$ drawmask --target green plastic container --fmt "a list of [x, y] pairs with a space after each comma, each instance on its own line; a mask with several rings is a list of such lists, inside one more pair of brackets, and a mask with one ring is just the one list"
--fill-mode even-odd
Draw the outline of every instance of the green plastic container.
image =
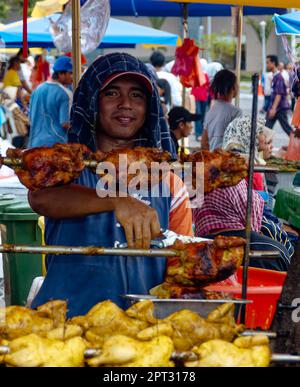
[[[42, 245], [42, 233], [38, 225], [38, 221], [39, 215], [33, 212], [28, 203], [20, 200], [0, 201], [0, 217], [1, 231], [2, 243], [34, 245]], [[3, 266], [5, 290], [5, 297], [6, 305], [25, 305], [26, 303], [28, 294], [34, 278], [42, 275], [42, 254], [27, 254], [3, 253]]]

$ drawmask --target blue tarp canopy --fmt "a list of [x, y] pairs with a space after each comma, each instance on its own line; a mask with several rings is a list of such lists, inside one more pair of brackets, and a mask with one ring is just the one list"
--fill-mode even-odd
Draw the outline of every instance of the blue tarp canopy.
[[[164, 16], [183, 17], [183, 5], [179, 3], [168, 3], [164, 1], [148, 0], [110, 0], [111, 8], [111, 15], [114, 16]], [[188, 13], [189, 17], [210, 16], [231, 16], [231, 5], [204, 4], [189, 4], [188, 9]], [[252, 7], [246, 6], [245, 5], [244, 10], [244, 15], [264, 15], [277, 13], [278, 15], [286, 12], [285, 8]], [[276, 0], [274, 0], [274, 5], [276, 5]]]
[[[147, 27], [121, 20], [110, 18], [107, 30], [100, 46], [102, 48], [127, 47], [133, 47], [137, 44], [177, 45], [178, 35]], [[32, 18], [28, 19], [28, 47], [41, 47], [50, 48], [54, 46], [51, 34], [49, 30], [50, 23], [49, 18], [56, 21], [60, 14], [56, 14], [49, 17], [39, 18], [40, 19]], [[3, 40], [6, 47], [22, 47], [22, 35], [23, 23], [20, 21], [6, 26], [2, 29], [0, 29], [0, 38]]]
[[273, 19], [275, 23], [275, 28], [278, 35], [284, 34], [289, 35], [300, 35], [300, 11], [290, 13], [281, 15], [275, 15]]

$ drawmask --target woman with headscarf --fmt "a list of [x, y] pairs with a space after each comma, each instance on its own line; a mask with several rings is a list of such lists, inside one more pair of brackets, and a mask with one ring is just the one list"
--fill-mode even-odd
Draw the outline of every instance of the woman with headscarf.
[[[247, 203], [247, 196], [248, 184], [245, 178], [240, 183], [232, 187], [217, 189], [206, 195], [203, 203], [200, 207], [193, 210], [193, 218], [195, 226], [195, 236], [208, 237], [219, 235], [233, 235], [245, 237], [245, 226]], [[261, 174], [255, 174], [252, 195], [251, 238], [251, 249], [264, 251], [277, 250], [280, 254], [280, 259], [268, 259], [250, 260], [251, 266], [282, 271], [286, 271], [294, 251], [282, 229], [280, 233], [274, 232], [273, 224], [270, 228], [269, 221], [264, 211], [265, 204], [263, 197], [255, 190], [260, 190], [263, 186]], [[225, 150], [237, 152], [245, 156], [249, 156], [250, 145], [251, 117], [244, 115], [230, 122], [224, 133], [223, 146]], [[263, 150], [263, 145], [265, 141], [264, 130], [264, 122], [259, 119], [257, 125], [255, 161], [259, 164], [259, 150]]]
[[[158, 236], [161, 228], [170, 229], [181, 234], [192, 235], [192, 226], [191, 211], [188, 205], [188, 194], [181, 180], [172, 174], [174, 184], [170, 188], [171, 194], [163, 196], [154, 195], [149, 191], [139, 193], [136, 197], [100, 197], [96, 195], [97, 176], [86, 168], [75, 183], [68, 186], [56, 187], [29, 194], [30, 203], [36, 211], [46, 216], [45, 240], [48, 245], [65, 245], [113, 247], [117, 243], [127, 243], [129, 247], [149, 248], [150, 240]], [[142, 62], [128, 54], [114, 53], [98, 58], [88, 69], [83, 76], [75, 93], [71, 114], [72, 127], [69, 134], [69, 141], [84, 144], [94, 151], [99, 150], [107, 152], [118, 147], [128, 148], [138, 145], [163, 149], [171, 152], [176, 157], [162, 110], [154, 79], [148, 69]], [[126, 304], [121, 295], [132, 293], [139, 294], [147, 294], [149, 289], [163, 281], [165, 266], [165, 258], [110, 256], [89, 256], [75, 255], [57, 256], [49, 254], [47, 258], [47, 274], [43, 284], [31, 307], [36, 307], [51, 299], [61, 299], [68, 300], [69, 316], [84, 314], [95, 304], [109, 298], [123, 308]], [[162, 181], [160, 185], [165, 189], [166, 182]]]

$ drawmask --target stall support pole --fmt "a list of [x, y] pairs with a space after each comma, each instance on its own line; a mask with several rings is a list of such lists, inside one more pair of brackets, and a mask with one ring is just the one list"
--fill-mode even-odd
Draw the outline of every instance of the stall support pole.
[[240, 90], [241, 70], [241, 65], [242, 49], [242, 45], [243, 25], [243, 6], [239, 6], [238, 9], [238, 22], [237, 37], [236, 68], [236, 72], [238, 88], [238, 92], [236, 97], [235, 99], [235, 103], [236, 107], [240, 107]]
[[73, 91], [77, 88], [81, 75], [81, 51], [80, 28], [80, 0], [72, 0], [72, 52], [73, 74]]
[[23, 57], [26, 59], [28, 56], [28, 43], [27, 30], [27, 26], [28, 8], [28, 0], [24, 0], [23, 7]]
[[[183, 40], [187, 38], [188, 36], [188, 3], [184, 3], [183, 6]], [[182, 94], [182, 106], [184, 106], [185, 108], [186, 102], [186, 89], [183, 85]], [[182, 138], [180, 142], [181, 142], [181, 150], [184, 150], [188, 145], [188, 139]]]
[[[248, 174], [249, 179], [248, 182], [247, 203], [246, 222], [246, 243], [244, 260], [243, 265], [243, 271], [242, 294], [242, 299], [246, 300], [247, 296], [248, 273], [248, 269], [250, 261], [250, 250], [251, 228], [252, 201], [252, 192], [253, 180], [254, 168], [255, 154], [256, 138], [257, 122], [258, 100], [258, 94], [259, 74], [254, 74], [252, 78], [253, 94], [252, 111], [251, 124], [250, 147]], [[241, 313], [241, 323], [245, 325], [246, 317], [246, 306], [242, 304]]]

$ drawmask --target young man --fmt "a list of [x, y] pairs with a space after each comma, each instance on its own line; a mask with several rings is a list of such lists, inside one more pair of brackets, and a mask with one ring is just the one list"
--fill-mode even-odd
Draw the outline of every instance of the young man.
[[286, 85], [283, 77], [281, 73], [278, 69], [279, 62], [278, 61], [278, 57], [273, 55], [268, 55], [266, 62], [267, 66], [267, 70], [273, 73], [273, 76], [269, 109], [267, 113], [267, 117], [266, 126], [272, 129], [274, 126], [277, 120], [279, 121], [281, 126], [285, 133], [289, 136], [292, 131], [292, 129], [288, 121], [288, 113], [290, 106], [287, 97], [288, 94]]
[[[149, 248], [150, 240], [158, 236], [161, 228], [171, 230], [181, 234], [192, 235], [192, 220], [187, 191], [181, 180], [173, 175], [174, 184], [170, 187], [171, 195], [155, 197], [150, 190], [139, 194], [137, 200], [134, 196], [120, 197], [99, 197], [96, 192], [98, 176], [86, 168], [74, 184], [29, 193], [29, 200], [33, 209], [46, 217], [45, 241], [49, 245], [65, 245], [113, 247], [118, 242], [127, 243], [129, 247]], [[114, 53], [100, 57], [90, 66], [83, 76], [74, 95], [71, 118], [72, 128], [69, 134], [69, 141], [84, 144], [94, 151], [99, 150], [106, 152], [116, 148], [133, 148], [138, 145], [161, 148], [175, 154], [160, 103], [154, 79], [145, 65], [137, 59], [127, 54]], [[115, 256], [57, 256], [49, 254], [47, 258], [47, 275], [40, 291], [31, 306], [35, 307], [51, 299], [61, 299], [68, 300], [69, 316], [85, 314], [92, 306], [108, 298], [124, 308], [126, 304], [122, 294], [147, 294], [151, 288], [163, 282], [166, 262], [164, 258]], [[165, 187], [166, 181], [161, 181], [161, 188]], [[183, 192], [180, 196], [175, 193]]]
[[58, 142], [63, 143], [67, 143], [68, 133], [70, 126], [70, 110], [72, 102], [72, 92], [65, 86], [72, 85], [72, 65], [71, 58], [63, 56], [56, 60], [53, 67], [53, 71], [52, 80], [42, 83], [33, 93], [30, 102], [30, 131], [28, 147], [47, 146], [51, 146]]
[[164, 66], [166, 63], [164, 54], [158, 51], [154, 51], [151, 56], [150, 59], [151, 64], [155, 70], [156, 74], [159, 79], [164, 79], [168, 81], [170, 85], [171, 89], [172, 105], [175, 106], [181, 106], [182, 104], [182, 86], [181, 84], [175, 75], [170, 72], [164, 71]]
[[173, 107], [168, 114], [168, 118], [169, 122], [171, 136], [175, 146], [177, 154], [180, 146], [179, 141], [181, 139], [187, 137], [192, 133], [193, 126], [192, 122], [195, 122], [201, 120], [201, 114], [193, 114], [183, 107]]

